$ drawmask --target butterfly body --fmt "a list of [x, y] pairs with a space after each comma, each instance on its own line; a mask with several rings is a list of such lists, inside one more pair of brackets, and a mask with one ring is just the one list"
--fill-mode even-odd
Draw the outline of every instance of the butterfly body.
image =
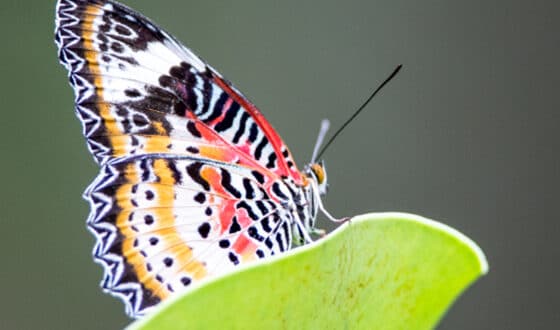
[[197, 281], [226, 272], [235, 266], [284, 252], [296, 244], [304, 244], [315, 230], [315, 219], [320, 203], [319, 195], [325, 192], [326, 178], [322, 164], [313, 164], [300, 171], [283, 141], [257, 108], [212, 68], [141, 14], [111, 0], [58, 0], [56, 36], [60, 61], [68, 69], [70, 82], [75, 92], [76, 112], [82, 123], [89, 150], [101, 168], [100, 173], [83, 195], [92, 206], [87, 225], [97, 239], [93, 257], [104, 266], [103, 289], [125, 301], [128, 314], [135, 317], [144, 314], [159, 302]]

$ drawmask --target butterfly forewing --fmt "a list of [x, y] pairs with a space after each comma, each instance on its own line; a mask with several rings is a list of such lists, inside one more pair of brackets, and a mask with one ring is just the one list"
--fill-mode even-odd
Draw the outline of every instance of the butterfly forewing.
[[[101, 166], [101, 172], [85, 194], [92, 208], [88, 223], [97, 240], [94, 256], [105, 268], [103, 288], [125, 300], [129, 315], [138, 316], [174, 292], [208, 276], [222, 273], [236, 265], [284, 251], [291, 246], [291, 230], [289, 223], [294, 211], [285, 208], [295, 197], [302, 198], [296, 187], [305, 183], [286, 146], [257, 109], [222, 77], [189, 50], [143, 16], [116, 2], [97, 0], [58, 0], [56, 36], [60, 60], [68, 70], [71, 84], [75, 91], [76, 112], [81, 120], [90, 151]], [[289, 185], [278, 183], [289, 180]]]
[[[76, 109], [84, 124], [84, 131], [92, 152], [101, 165], [111, 159], [132, 154], [157, 152], [184, 153], [189, 152], [173, 145], [173, 137], [181, 138], [185, 130], [194, 131], [186, 125], [190, 122], [209, 127], [213, 134], [204, 138], [221, 140], [230, 147], [235, 146], [238, 153], [246, 155], [263, 167], [281, 176], [292, 176], [300, 181], [300, 175], [288, 150], [277, 134], [256, 108], [224, 79], [189, 50], [141, 15], [122, 5], [111, 1], [80, 0], [60, 0], [57, 9], [57, 29], [56, 36], [61, 62], [68, 68], [71, 83], [76, 93]], [[137, 136], [149, 141], [138, 141]]]

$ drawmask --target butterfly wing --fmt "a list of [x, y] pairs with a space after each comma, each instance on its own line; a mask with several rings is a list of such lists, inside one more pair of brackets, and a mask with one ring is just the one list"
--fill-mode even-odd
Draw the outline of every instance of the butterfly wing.
[[101, 167], [101, 173], [84, 194], [92, 206], [88, 224], [97, 239], [94, 256], [104, 267], [103, 289], [125, 300], [129, 316], [139, 316], [174, 292], [198, 280], [226, 271], [234, 265], [284, 251], [291, 246], [291, 234], [287, 219], [291, 216], [285, 209], [286, 199], [294, 193], [278, 182], [288, 177], [294, 185], [302, 183], [302, 179], [286, 146], [260, 112], [224, 79], [189, 50], [143, 16], [116, 2], [105, 0], [58, 0], [56, 39], [59, 50], [59, 58], [69, 71], [69, 77], [76, 94], [75, 103], [90, 150]]
[[95, 260], [104, 265], [105, 273], [102, 287], [127, 302], [127, 312], [133, 316], [142, 315], [151, 307], [175, 292], [201, 279], [228, 271], [236, 265], [279, 253], [289, 248], [291, 240], [288, 222], [280, 220], [286, 217], [285, 210], [271, 199], [258, 178], [252, 177], [251, 170], [240, 166], [191, 157], [153, 157], [149, 155], [124, 158], [104, 166], [100, 174], [90, 187], [88, 193], [92, 209], [88, 222], [89, 227], [98, 239], [94, 252]]
[[57, 7], [56, 41], [59, 48], [59, 58], [69, 71], [70, 82], [76, 93], [76, 110], [84, 126], [84, 134], [88, 140], [88, 146], [99, 164], [103, 164], [111, 159], [140, 153], [189, 153], [184, 146], [191, 146], [192, 142], [182, 143], [185, 131], [191, 131], [193, 123], [208, 128], [205, 139], [213, 147], [219, 142], [252, 160], [279, 176], [289, 176], [300, 182], [301, 176], [288, 149], [273, 128], [264, 118], [258, 109], [235, 89], [223, 78], [188, 49], [143, 16], [116, 2], [104, 0], [60, 0]]

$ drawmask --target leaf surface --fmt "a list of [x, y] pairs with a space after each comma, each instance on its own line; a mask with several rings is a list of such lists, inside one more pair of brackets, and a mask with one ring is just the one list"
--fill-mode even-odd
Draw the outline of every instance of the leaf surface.
[[415, 215], [400, 213], [373, 213], [355, 217], [322, 239], [306, 246], [246, 267], [242, 267], [234, 272], [204, 283], [164, 303], [153, 313], [131, 325], [130, 329], [275, 329], [432, 329], [462, 291], [488, 270], [486, 259], [479, 247], [467, 237], [446, 225]]

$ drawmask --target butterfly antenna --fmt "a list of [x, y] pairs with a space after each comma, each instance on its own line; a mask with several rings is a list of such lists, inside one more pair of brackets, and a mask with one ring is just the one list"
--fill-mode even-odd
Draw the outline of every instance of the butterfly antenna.
[[328, 119], [324, 119], [321, 121], [321, 125], [319, 133], [313, 151], [311, 159], [311, 164], [315, 163], [317, 159], [316, 157], [320, 147], [322, 144], [327, 132], [329, 129], [330, 125], [330, 121]]
[[332, 143], [341, 132], [345, 129], [347, 125], [355, 119], [358, 115], [367, 105], [384, 86], [391, 80], [392, 80], [401, 69], [403, 65], [398, 65], [393, 71], [375, 90], [370, 96], [358, 109], [342, 126], [338, 129], [321, 150], [316, 157], [319, 159], [326, 150]]

